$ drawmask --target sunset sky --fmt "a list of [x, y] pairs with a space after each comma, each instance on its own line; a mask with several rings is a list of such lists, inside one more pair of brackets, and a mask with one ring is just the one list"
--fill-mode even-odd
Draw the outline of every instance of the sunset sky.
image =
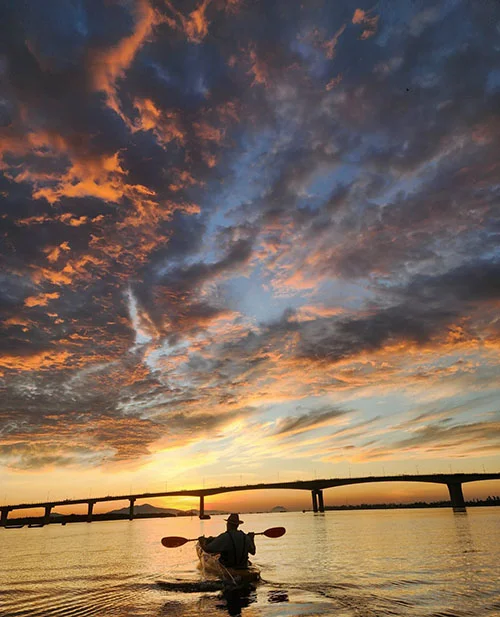
[[[0, 503], [329, 477], [461, 471], [500, 471], [500, 6], [497, 1], [203, 0], [0, 0]], [[448, 495], [445, 487], [379, 485], [327, 491], [327, 501], [407, 500]], [[285, 496], [254, 493], [207, 500], [207, 508], [222, 504], [243, 509], [286, 501]], [[500, 481], [464, 486], [465, 498], [500, 493]], [[178, 501], [180, 507], [197, 507], [196, 501]]]

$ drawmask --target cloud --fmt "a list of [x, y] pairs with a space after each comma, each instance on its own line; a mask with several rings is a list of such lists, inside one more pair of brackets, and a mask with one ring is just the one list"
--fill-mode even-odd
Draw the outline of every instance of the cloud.
[[362, 32], [360, 36], [361, 39], [366, 39], [372, 37], [376, 32], [379, 18], [378, 14], [377, 16], [370, 17], [367, 11], [357, 8], [354, 13], [352, 19], [352, 23], [357, 25], [361, 25], [365, 28]]
[[119, 78], [123, 77], [126, 71], [130, 66], [139, 50], [152, 34], [153, 28], [160, 20], [158, 13], [156, 13], [147, 0], [139, 0], [134, 4], [135, 22], [132, 32], [128, 36], [122, 37], [117, 44], [106, 49], [95, 50], [89, 54], [89, 71], [91, 76], [93, 89], [106, 93], [107, 105], [119, 115], [123, 117], [120, 106], [116, 84]]
[[[342, 396], [357, 398], [393, 388], [420, 393], [426, 387], [488, 386], [494, 379], [500, 339], [496, 315], [499, 296], [497, 144], [499, 135], [495, 5], [429, 7], [409, 2], [389, 11], [353, 3], [242, 2], [235, 0], [92, 2], [56, 2], [47, 7], [33, 1], [0, 5], [0, 205], [2, 273], [0, 277], [0, 372], [5, 395], [2, 405], [3, 460], [18, 467], [147, 459], [161, 447], [181, 447], [239, 422], [244, 432], [268, 404], [290, 404], [261, 446], [280, 443], [274, 453], [311, 452], [307, 440], [322, 439], [332, 423], [344, 419]], [[321, 441], [325, 456], [339, 456], [342, 447], [382, 453], [388, 438], [368, 419], [337, 434], [338, 448]], [[463, 429], [438, 425], [414, 435], [422, 443], [459, 443]], [[325, 409], [299, 407], [306, 396], [333, 396]], [[480, 426], [465, 422], [485, 452], [494, 445]], [[397, 450], [405, 451], [412, 445], [399, 438]], [[374, 434], [361, 443], [363, 429]]]
[[455, 426], [451, 426], [445, 421], [420, 428], [411, 436], [395, 442], [393, 446], [395, 450], [408, 450], [417, 449], [421, 451], [432, 452], [447, 450], [460, 452], [462, 455], [471, 454], [480, 450], [494, 452], [498, 450], [500, 438], [500, 422], [479, 422]]
[[206, 14], [207, 9], [211, 0], [202, 0], [198, 5], [187, 17], [177, 10], [172, 3], [168, 1], [165, 3], [168, 11], [173, 17], [167, 21], [172, 27], [177, 28], [184, 32], [190, 42], [197, 43], [201, 43], [208, 33], [208, 29], [209, 23]]
[[298, 416], [291, 416], [278, 420], [275, 434], [280, 436], [287, 435], [297, 435], [330, 424], [347, 413], [343, 410], [339, 409], [325, 410], [319, 410], [311, 411], [305, 414]]

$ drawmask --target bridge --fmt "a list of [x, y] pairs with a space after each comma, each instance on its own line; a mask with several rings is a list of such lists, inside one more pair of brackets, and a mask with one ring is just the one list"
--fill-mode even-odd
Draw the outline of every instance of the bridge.
[[92, 522], [94, 504], [101, 502], [124, 501], [129, 501], [129, 520], [134, 519], [134, 505], [137, 500], [165, 497], [179, 497], [190, 496], [199, 498], [199, 518], [206, 518], [205, 511], [205, 497], [239, 491], [274, 489], [299, 490], [310, 491], [312, 499], [312, 508], [314, 512], [325, 512], [323, 490], [330, 488], [359, 484], [383, 482], [421, 482], [447, 485], [450, 497], [450, 503], [454, 511], [466, 511], [466, 506], [462, 489], [463, 483], [500, 479], [500, 473], [451, 473], [449, 474], [418, 474], [412, 475], [370, 476], [354, 478], [336, 478], [286, 482], [262, 483], [250, 485], [226, 486], [185, 490], [141, 493], [129, 495], [122, 495], [99, 497], [88, 497], [80, 499], [67, 499], [59, 501], [51, 501], [0, 506], [0, 526], [6, 526], [8, 519], [9, 513], [15, 510], [38, 509], [44, 509], [43, 523], [49, 523], [52, 509], [57, 506], [80, 505], [87, 504], [87, 522]]

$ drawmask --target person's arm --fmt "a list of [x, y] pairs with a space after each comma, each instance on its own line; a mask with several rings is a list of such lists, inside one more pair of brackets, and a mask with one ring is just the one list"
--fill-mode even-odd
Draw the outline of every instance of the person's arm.
[[248, 546], [248, 552], [253, 555], [257, 554], [256, 553], [256, 548], [254, 538], [254, 534], [255, 533], [251, 532], [247, 534]]
[[204, 547], [203, 547], [206, 552], [213, 553], [220, 553], [227, 548], [227, 541], [226, 534], [224, 533], [206, 543]]
[[206, 536], [199, 536], [198, 539], [198, 541], [201, 547], [205, 550], [205, 546], [208, 542], [209, 543], [214, 540], [214, 537], [212, 536], [204, 537]]

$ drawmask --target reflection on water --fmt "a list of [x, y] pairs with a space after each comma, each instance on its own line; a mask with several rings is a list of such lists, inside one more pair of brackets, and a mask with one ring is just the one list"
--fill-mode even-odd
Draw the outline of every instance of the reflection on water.
[[223, 592], [220, 597], [221, 603], [216, 606], [232, 616], [236, 616], [241, 615], [242, 609], [248, 607], [252, 602], [256, 602], [257, 598], [256, 591], [256, 587], [249, 585], [242, 589], [228, 589]]
[[262, 569], [263, 582], [242, 592], [222, 591], [212, 583], [199, 588], [204, 576], [198, 568], [193, 543], [172, 550], [161, 547], [160, 540], [165, 534], [192, 537], [217, 534], [226, 527], [222, 517], [214, 517], [209, 521], [187, 518], [85, 523], [8, 530], [0, 529], [2, 556], [0, 563], [0, 617], [93, 617], [192, 617], [197, 616], [290, 617], [328, 615], [339, 617], [376, 617], [395, 615], [414, 617], [493, 617], [499, 615], [498, 584], [498, 565], [500, 558], [500, 508], [471, 508], [467, 514], [458, 514], [446, 509], [402, 510], [311, 513], [278, 513], [245, 516], [245, 529], [256, 531], [279, 525], [287, 527], [287, 535], [277, 539], [259, 537], [255, 562]]

